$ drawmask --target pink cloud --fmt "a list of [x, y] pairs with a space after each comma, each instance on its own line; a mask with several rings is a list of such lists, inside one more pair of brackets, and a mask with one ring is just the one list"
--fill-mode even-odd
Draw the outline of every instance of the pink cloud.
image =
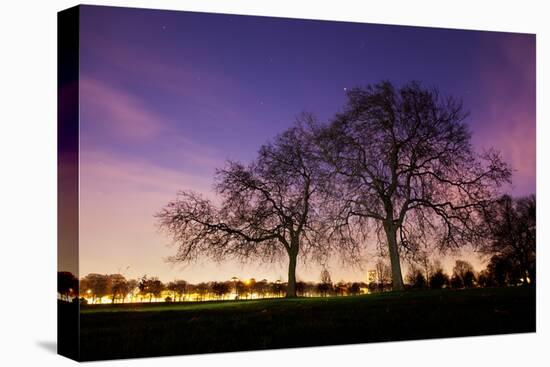
[[144, 140], [156, 136], [164, 127], [163, 121], [162, 117], [150, 111], [145, 105], [144, 101], [132, 95], [96, 79], [84, 77], [80, 81], [80, 98], [81, 108], [84, 108], [83, 119], [88, 118], [87, 112], [91, 112], [99, 114], [102, 118], [97, 118], [94, 124], [100, 125], [103, 129], [119, 137], [132, 140]]
[[81, 151], [81, 187], [89, 192], [117, 195], [122, 192], [133, 192], [157, 194], [172, 197], [179, 190], [184, 188], [194, 190], [210, 196], [212, 179], [211, 175], [205, 175], [184, 172], [172, 169], [159, 167], [143, 159], [130, 159], [119, 156], [98, 151]]
[[[176, 60], [162, 58], [141, 48], [137, 45], [127, 44], [123, 48], [95, 35], [87, 35], [88, 42], [86, 46], [93, 55], [125, 75], [129, 74], [139, 79], [141, 84], [155, 90], [167, 92], [177, 97], [182, 101], [206, 116], [210, 117], [214, 120], [223, 116], [224, 120], [245, 122], [249, 116], [249, 112], [239, 107], [242, 101], [257, 98], [254, 91], [242, 83], [239, 79], [232, 76], [225, 70], [220, 71], [200, 64], [192, 63], [189, 59], [181, 58]], [[230, 101], [233, 103], [220, 103], [220, 101]]]

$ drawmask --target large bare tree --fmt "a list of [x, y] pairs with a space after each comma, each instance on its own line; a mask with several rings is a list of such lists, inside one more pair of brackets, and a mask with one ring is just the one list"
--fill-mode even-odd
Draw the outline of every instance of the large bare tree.
[[450, 97], [443, 97], [434, 89], [425, 89], [419, 83], [411, 82], [397, 89], [389, 81], [364, 88], [354, 88], [347, 93], [348, 99], [346, 106], [320, 135], [318, 142], [334, 173], [334, 179], [340, 188], [332, 192], [338, 208], [336, 212], [341, 227], [355, 223], [366, 232], [376, 234], [380, 244], [386, 246], [391, 261], [393, 290], [403, 290], [400, 259], [405, 255], [417, 253], [426, 243], [436, 243], [440, 249], [458, 247], [474, 240], [480, 211], [497, 196], [501, 184], [510, 180], [511, 169], [502, 161], [498, 152], [490, 150], [478, 154], [471, 145], [471, 133], [464, 121], [467, 115], [458, 101]]
[[217, 171], [215, 191], [222, 202], [218, 205], [196, 193], [185, 191], [179, 192], [176, 199], [168, 204], [156, 215], [160, 225], [172, 238], [177, 247], [177, 253], [170, 260], [177, 262], [188, 262], [204, 255], [219, 261], [233, 258], [244, 261], [254, 259], [270, 262], [288, 257], [288, 276], [287, 297], [296, 297], [296, 268], [298, 255], [307, 256], [322, 252], [321, 232], [320, 195], [319, 184], [326, 181], [320, 178], [319, 162], [314, 151], [312, 116], [303, 116], [296, 125], [276, 137], [272, 142], [262, 146], [256, 159], [247, 166], [239, 162], [228, 161], [225, 168]]

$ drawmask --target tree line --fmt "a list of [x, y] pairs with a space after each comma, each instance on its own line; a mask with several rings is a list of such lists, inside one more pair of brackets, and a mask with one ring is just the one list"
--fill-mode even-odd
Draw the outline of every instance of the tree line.
[[398, 88], [388, 81], [348, 90], [346, 105], [328, 121], [320, 122], [311, 114], [301, 114], [292, 126], [259, 148], [257, 158], [247, 163], [229, 161], [215, 173], [215, 193], [220, 199], [218, 204], [193, 191], [183, 190], [155, 215], [159, 228], [167, 234], [176, 248], [170, 262], [190, 262], [205, 256], [219, 262], [228, 259], [274, 262], [288, 260], [286, 298], [298, 296], [296, 267], [298, 260], [325, 265], [334, 254], [338, 255], [344, 266], [353, 266], [363, 261], [366, 246], [374, 243], [390, 262], [392, 290], [403, 290], [402, 262], [418, 262], [424, 253], [452, 252], [469, 245], [477, 251], [505, 258], [521, 268], [523, 278], [535, 279], [535, 196], [517, 199], [502, 195], [503, 186], [511, 182], [512, 169], [493, 148], [478, 152], [471, 144], [472, 133], [465, 121], [468, 115], [459, 100], [451, 96], [442, 96], [436, 88], [424, 88], [420, 83], [410, 82]]
[[[176, 280], [164, 283], [157, 278], [144, 276], [138, 279], [126, 279], [122, 274], [112, 274], [108, 275], [91, 273], [79, 280], [70, 272], [58, 272], [58, 297], [65, 301], [79, 301], [83, 303], [101, 303], [103, 299], [107, 299], [112, 303], [124, 303], [161, 301], [168, 302], [179, 302], [234, 299], [241, 300], [256, 298], [276, 298], [285, 295], [288, 284], [280, 280], [272, 282], [265, 279], [258, 281], [252, 278], [244, 281], [236, 278], [226, 281], [201, 282], [196, 284], [189, 283], [184, 280]], [[441, 289], [446, 288], [461, 289], [466, 288], [516, 286], [532, 284], [532, 280], [522, 269], [519, 263], [503, 256], [493, 255], [486, 268], [477, 273], [471, 264], [464, 260], [456, 260], [451, 275], [446, 273], [438, 259], [424, 261], [420, 264], [410, 264], [405, 279], [405, 289]], [[333, 283], [329, 272], [326, 268], [321, 272], [319, 282], [296, 281], [296, 292], [299, 297], [349, 296], [388, 291], [392, 289], [391, 267], [385, 260], [379, 260], [376, 264], [372, 279], [365, 282], [349, 282], [341, 281]]]

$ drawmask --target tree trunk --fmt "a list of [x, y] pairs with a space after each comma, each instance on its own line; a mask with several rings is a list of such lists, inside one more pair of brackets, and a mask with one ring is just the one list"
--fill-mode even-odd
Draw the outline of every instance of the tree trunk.
[[404, 288], [401, 270], [400, 261], [397, 243], [397, 228], [393, 223], [384, 226], [387, 238], [390, 257], [391, 262], [392, 276], [392, 289], [395, 291], [400, 291], [404, 290]]
[[288, 251], [289, 259], [288, 279], [287, 286], [286, 298], [296, 298], [296, 275], [297, 253], [298, 255], [297, 247], [292, 246], [290, 250]]

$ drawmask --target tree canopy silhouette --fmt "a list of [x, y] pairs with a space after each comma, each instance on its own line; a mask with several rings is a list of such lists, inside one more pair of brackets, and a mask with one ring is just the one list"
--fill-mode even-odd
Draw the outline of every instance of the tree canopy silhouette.
[[72, 295], [78, 294], [78, 290], [79, 284], [78, 279], [70, 272], [65, 271], [61, 271], [57, 273], [57, 288], [58, 292], [65, 300], [69, 300]]
[[528, 282], [534, 283], [536, 280], [536, 200], [535, 195], [519, 198], [513, 198], [505, 194], [488, 209], [485, 213], [485, 222], [488, 227], [489, 231], [487, 238], [489, 240], [482, 243], [479, 249], [484, 253], [507, 259], [512, 265], [517, 267], [521, 274], [521, 278], [528, 279]]
[[345, 107], [322, 133], [318, 141], [327, 162], [332, 168], [338, 189], [332, 192], [337, 209], [335, 213], [340, 226], [356, 225], [362, 232], [375, 233], [380, 244], [387, 246], [391, 262], [393, 290], [403, 290], [400, 260], [402, 256], [416, 253], [429, 242], [435, 242], [440, 249], [456, 248], [475, 239], [478, 233], [476, 225], [484, 208], [495, 198], [502, 183], [510, 181], [511, 170], [502, 160], [498, 152], [491, 150], [480, 153], [475, 152], [471, 144], [471, 133], [464, 121], [466, 116], [461, 103], [451, 97], [442, 97], [437, 90], [424, 88], [414, 81], [396, 89], [389, 81], [363, 88], [354, 88], [347, 93], [348, 100]]
[[463, 287], [470, 288], [474, 286], [475, 274], [473, 266], [468, 262], [464, 260], [456, 260], [455, 265], [453, 268], [453, 272], [452, 277], [450, 281], [453, 288], [461, 288]]
[[262, 146], [256, 159], [248, 165], [232, 161], [227, 162], [226, 167], [216, 172], [215, 190], [222, 202], [217, 206], [210, 200], [194, 192], [182, 191], [156, 215], [161, 228], [169, 234], [177, 246], [177, 253], [170, 260], [177, 262], [189, 262], [200, 256], [208, 256], [216, 260], [235, 258], [242, 261], [253, 258], [271, 262], [285, 257], [289, 259], [287, 297], [296, 297], [296, 268], [298, 253], [306, 256], [320, 251], [323, 243], [320, 237], [322, 225], [321, 214], [321, 199], [319, 186], [327, 180], [320, 179], [319, 161], [316, 157], [312, 126], [314, 122], [312, 116], [302, 116], [295, 126], [282, 133], [271, 142]]

